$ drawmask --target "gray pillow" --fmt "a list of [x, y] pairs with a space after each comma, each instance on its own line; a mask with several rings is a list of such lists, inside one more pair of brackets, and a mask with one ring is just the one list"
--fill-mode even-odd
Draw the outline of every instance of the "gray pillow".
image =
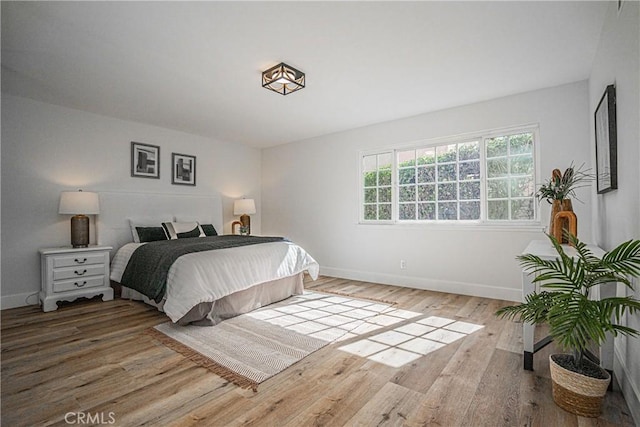
[[135, 227], [139, 238], [139, 243], [158, 241], [167, 240], [168, 238], [163, 227]]

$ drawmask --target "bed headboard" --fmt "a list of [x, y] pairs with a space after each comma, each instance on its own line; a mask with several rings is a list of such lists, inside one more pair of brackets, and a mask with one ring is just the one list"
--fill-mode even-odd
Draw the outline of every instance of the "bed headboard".
[[96, 218], [96, 235], [98, 244], [112, 246], [114, 251], [123, 245], [132, 241], [129, 218], [160, 218], [164, 217], [172, 219], [181, 217], [198, 220], [204, 223], [212, 223], [220, 235], [223, 233], [223, 221], [222, 202], [219, 194], [207, 195], [163, 194], [153, 193], [110, 192], [99, 192], [100, 202], [100, 213]]

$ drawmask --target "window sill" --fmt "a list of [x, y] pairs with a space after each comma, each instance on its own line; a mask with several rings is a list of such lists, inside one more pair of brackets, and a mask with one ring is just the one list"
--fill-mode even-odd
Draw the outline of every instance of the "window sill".
[[451, 231], [469, 230], [478, 231], [493, 231], [516, 232], [545, 232], [545, 227], [539, 222], [513, 223], [479, 222], [449, 222], [444, 223], [436, 222], [391, 222], [367, 222], [361, 221], [357, 223], [357, 227], [374, 228], [380, 228], [384, 229], [389, 228], [402, 229], [406, 228], [411, 229], [419, 228], [420, 229]]

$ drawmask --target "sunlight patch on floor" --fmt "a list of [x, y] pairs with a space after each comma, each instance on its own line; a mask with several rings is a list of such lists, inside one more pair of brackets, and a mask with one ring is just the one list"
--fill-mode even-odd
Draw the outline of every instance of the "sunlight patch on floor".
[[395, 308], [387, 304], [310, 292], [288, 299], [286, 304], [277, 304], [247, 314], [247, 315], [324, 341], [333, 342], [346, 340], [391, 327], [399, 323], [406, 323], [391, 330], [387, 330], [341, 347], [338, 349], [393, 367], [400, 367], [462, 338], [483, 328], [481, 325], [435, 316], [424, 318], [407, 324], [406, 321], [424, 315], [420, 313]]
[[395, 368], [400, 367], [483, 328], [483, 326], [436, 316], [431, 316], [369, 337], [341, 347], [339, 349]]
[[329, 342], [340, 341], [363, 335], [407, 320], [422, 315], [419, 313], [395, 308], [388, 304], [309, 292], [294, 297], [284, 305], [263, 309], [249, 313], [247, 315], [291, 330]]

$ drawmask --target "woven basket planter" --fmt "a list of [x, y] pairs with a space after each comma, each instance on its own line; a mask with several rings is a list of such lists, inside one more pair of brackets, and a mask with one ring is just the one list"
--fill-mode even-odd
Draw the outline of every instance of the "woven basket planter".
[[581, 416], [588, 417], [598, 417], [601, 413], [602, 400], [606, 393], [611, 377], [607, 371], [598, 367], [603, 373], [606, 379], [594, 378], [568, 370], [557, 364], [553, 359], [552, 354], [549, 359], [552, 382], [552, 390], [553, 398], [557, 405], [571, 413]]

